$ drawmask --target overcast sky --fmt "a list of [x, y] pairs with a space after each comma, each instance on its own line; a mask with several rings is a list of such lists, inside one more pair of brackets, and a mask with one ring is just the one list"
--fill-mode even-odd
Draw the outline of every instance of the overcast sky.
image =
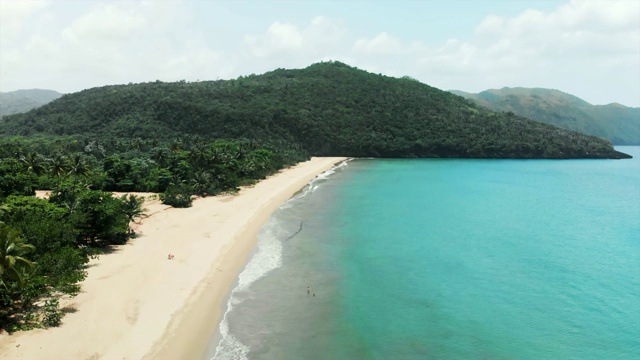
[[640, 0], [606, 1], [508, 1], [461, 0], [443, 1], [164, 1], [62, 1], [1, 0], [0, 5], [0, 91], [34, 88], [51, 89], [67, 93], [98, 86], [131, 82], [227, 79], [254, 73], [259, 74], [278, 68], [301, 68], [322, 60], [337, 60], [369, 71], [398, 77], [407, 75], [444, 90], [455, 89], [472, 92], [509, 86], [554, 88], [575, 95], [593, 104], [619, 103], [640, 108]]

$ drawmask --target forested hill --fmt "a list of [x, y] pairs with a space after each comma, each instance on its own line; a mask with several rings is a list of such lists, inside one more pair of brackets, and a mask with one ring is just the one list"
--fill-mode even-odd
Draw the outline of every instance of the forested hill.
[[428, 86], [410, 78], [395, 78], [374, 74], [337, 62], [323, 62], [296, 71], [280, 69], [260, 75], [253, 75], [231, 80], [165, 83], [159, 82], [99, 87], [68, 95], [30, 112], [5, 117], [0, 123], [0, 136], [48, 134], [72, 135], [87, 139], [135, 138], [165, 140], [183, 136], [197, 135], [209, 139], [229, 139], [242, 138], [300, 146], [312, 155], [324, 156], [423, 157], [553, 158], [618, 158], [626, 155], [615, 151], [608, 141], [526, 119], [511, 113], [495, 113], [451, 93]]
[[7, 92], [0, 92], [0, 118], [6, 115], [21, 113], [43, 105], [52, 101], [62, 96], [62, 94], [52, 90], [38, 89], [29, 89], [27, 90], [19, 90]]
[[564, 128], [605, 138], [619, 145], [640, 145], [640, 108], [625, 107], [619, 104], [593, 105], [577, 97], [557, 90], [538, 88], [504, 88], [487, 90], [476, 94], [453, 90], [450, 92], [472, 100], [478, 104], [496, 111], [511, 111], [519, 115]]

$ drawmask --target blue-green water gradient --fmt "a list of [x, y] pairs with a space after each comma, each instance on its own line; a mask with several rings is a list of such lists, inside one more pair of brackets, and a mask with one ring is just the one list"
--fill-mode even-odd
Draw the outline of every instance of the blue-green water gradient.
[[354, 160], [279, 211], [262, 236], [281, 245], [280, 264], [233, 297], [237, 302], [227, 315], [230, 332], [248, 350], [238, 358], [271, 359], [640, 359], [640, 147], [619, 148], [635, 157], [630, 160]]

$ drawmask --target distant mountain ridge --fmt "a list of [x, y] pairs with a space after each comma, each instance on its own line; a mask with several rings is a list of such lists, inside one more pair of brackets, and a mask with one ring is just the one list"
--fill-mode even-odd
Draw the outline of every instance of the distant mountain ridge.
[[41, 89], [25, 89], [8, 92], [0, 92], [0, 118], [6, 115], [8, 115], [25, 112], [48, 103], [61, 97], [63, 94], [53, 90]]
[[160, 81], [136, 84], [103, 86], [66, 95], [46, 105], [28, 112], [4, 117], [0, 124], [0, 136], [72, 136], [82, 141], [114, 142], [118, 139], [147, 139], [158, 142], [197, 137], [209, 140], [245, 139], [262, 144], [269, 143], [276, 147], [301, 150], [313, 156], [490, 158], [626, 158], [630, 156], [616, 151], [607, 140], [523, 118], [512, 113], [495, 112], [472, 103], [465, 99], [414, 80], [373, 74], [339, 62], [322, 62], [300, 69], [279, 69], [260, 75], [242, 76], [234, 80], [165, 83]]
[[501, 89], [489, 89], [476, 94], [457, 90], [450, 90], [450, 92], [473, 101], [477, 104], [495, 111], [512, 112], [518, 115], [560, 127], [607, 139], [617, 145], [640, 145], [640, 108], [634, 108], [615, 103], [604, 105], [593, 105], [573, 95], [562, 92], [558, 90], [541, 88], [510, 88], [506, 87]]

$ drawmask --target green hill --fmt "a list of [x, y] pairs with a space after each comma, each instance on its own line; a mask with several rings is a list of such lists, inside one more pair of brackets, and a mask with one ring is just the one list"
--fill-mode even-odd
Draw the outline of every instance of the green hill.
[[325, 62], [294, 70], [280, 69], [260, 75], [253, 75], [231, 80], [163, 83], [158, 82], [100, 87], [66, 95], [44, 106], [25, 113], [5, 117], [0, 123], [0, 136], [17, 135], [70, 135], [85, 139], [135, 138], [164, 140], [195, 135], [208, 139], [246, 139], [296, 145], [316, 156], [431, 157], [530, 158], [617, 158], [626, 155], [615, 151], [608, 141], [526, 119], [513, 114], [493, 112], [452, 94], [429, 86], [409, 78], [395, 78], [372, 74], [338, 62]]
[[63, 95], [53, 90], [35, 89], [31, 89], [27, 90], [19, 90], [8, 92], [0, 92], [0, 119], [5, 115], [8, 115], [25, 112], [50, 102], [62, 96]]
[[476, 94], [459, 91], [450, 91], [453, 93], [471, 100], [494, 111], [512, 112], [516, 114], [567, 129], [605, 138], [618, 145], [640, 145], [640, 108], [630, 108], [619, 104], [599, 105], [592, 105], [577, 97], [557, 90], [537, 88], [505, 88], [499, 89], [491, 89]]

